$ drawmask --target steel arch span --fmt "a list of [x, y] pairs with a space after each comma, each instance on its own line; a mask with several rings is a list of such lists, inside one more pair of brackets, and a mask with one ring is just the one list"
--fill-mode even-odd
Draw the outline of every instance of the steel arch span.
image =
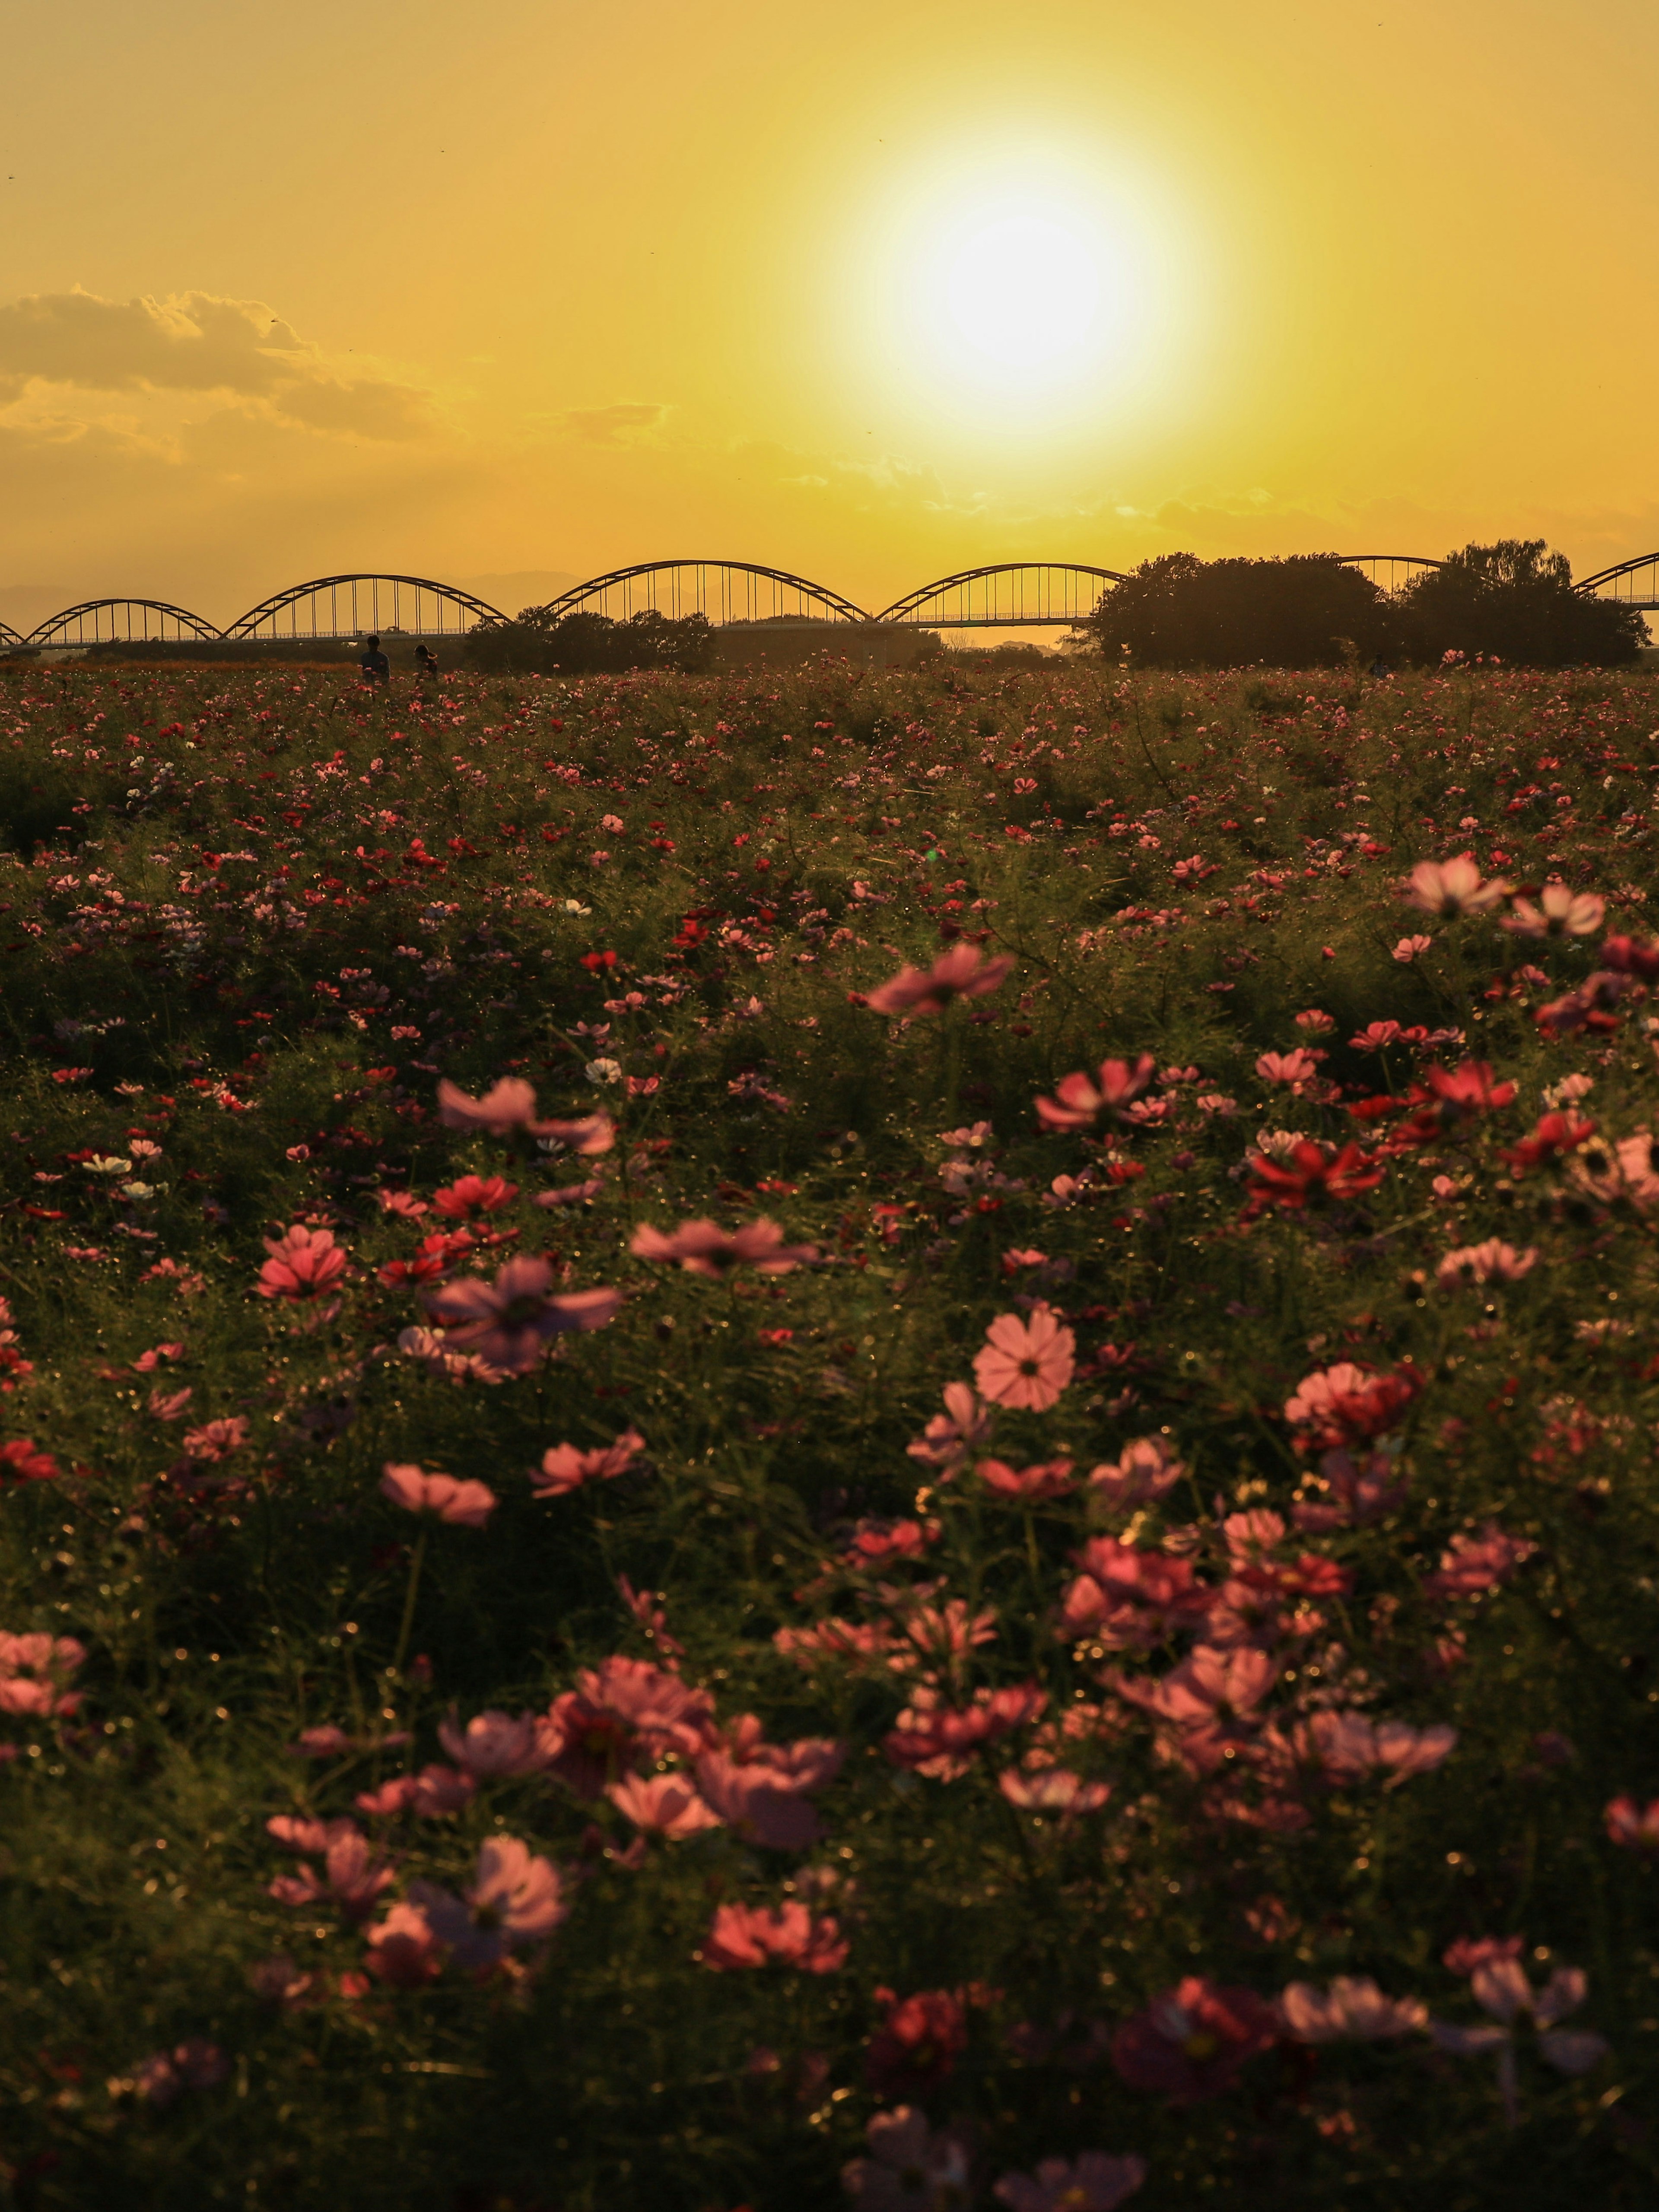
[[411, 635], [453, 635], [464, 633], [480, 623], [505, 621], [501, 611], [462, 589], [426, 579], [398, 574], [359, 573], [329, 576], [292, 586], [258, 604], [227, 628], [222, 635], [230, 640], [349, 638], [367, 632]]
[[866, 612], [835, 591], [786, 571], [741, 562], [682, 560], [641, 564], [612, 571], [567, 589], [541, 611], [555, 621], [579, 611], [623, 619], [649, 610], [672, 619], [701, 613], [714, 625], [762, 623], [781, 624], [868, 622]]
[[31, 647], [122, 642], [165, 642], [215, 641], [222, 635], [216, 626], [189, 611], [167, 603], [144, 599], [106, 599], [81, 602], [44, 620], [21, 641]]
[[1414, 580], [1417, 572], [1445, 567], [1446, 561], [1431, 556], [1369, 553], [1361, 555], [1336, 556], [1343, 563], [1364, 569], [1371, 580], [1389, 594]]
[[1122, 573], [1086, 564], [1017, 562], [983, 566], [939, 579], [904, 596], [873, 619], [927, 629], [1073, 625], [1091, 614], [1105, 587], [1127, 580]]
[[4, 623], [0, 621], [0, 646], [21, 646], [23, 642], [22, 637]]
[[1659, 609], [1659, 552], [1633, 557], [1581, 580], [1573, 586], [1580, 593], [1615, 601], [1635, 609], [1650, 611]]

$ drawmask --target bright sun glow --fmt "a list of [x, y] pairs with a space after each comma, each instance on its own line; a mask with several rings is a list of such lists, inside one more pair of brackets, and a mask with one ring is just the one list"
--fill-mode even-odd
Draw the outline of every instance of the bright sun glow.
[[972, 349], [1000, 371], [1045, 372], [1073, 361], [1089, 348], [1101, 315], [1103, 289], [1097, 251], [1080, 229], [1040, 215], [1021, 214], [991, 222], [963, 240], [949, 260], [944, 285], [950, 321]]

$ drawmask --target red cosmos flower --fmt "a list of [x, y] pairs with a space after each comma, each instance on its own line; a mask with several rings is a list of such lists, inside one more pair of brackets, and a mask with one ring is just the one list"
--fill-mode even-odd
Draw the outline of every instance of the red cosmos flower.
[[955, 2060], [968, 2042], [968, 2019], [963, 1993], [943, 1990], [921, 1991], [901, 2000], [890, 1990], [878, 1990], [875, 1995], [889, 2007], [885, 2021], [872, 2040], [866, 2058], [866, 2080], [878, 2094], [887, 2099], [925, 2094], [943, 2082], [953, 2070]]
[[940, 1013], [955, 998], [978, 998], [997, 988], [1013, 968], [1010, 955], [985, 959], [976, 946], [960, 942], [945, 951], [927, 972], [906, 964], [894, 978], [869, 993], [865, 1002], [874, 1012], [893, 1014]]
[[748, 1264], [763, 1274], [779, 1274], [817, 1260], [817, 1247], [807, 1244], [785, 1244], [781, 1227], [763, 1216], [729, 1234], [707, 1218], [689, 1220], [668, 1236], [649, 1224], [641, 1224], [635, 1231], [629, 1248], [635, 1255], [666, 1263], [677, 1261], [684, 1271], [719, 1280], [736, 1267]]
[[955, 1780], [968, 1771], [976, 1749], [1037, 1718], [1048, 1703], [1047, 1694], [1032, 1683], [994, 1692], [980, 1689], [966, 1709], [945, 1706], [937, 1691], [921, 1685], [912, 1691], [910, 1703], [898, 1715], [895, 1729], [884, 1740], [884, 1750], [890, 1763], [943, 1781]]
[[980, 1479], [994, 1495], [1011, 1502], [1032, 1503], [1049, 1500], [1069, 1494], [1074, 1486], [1071, 1476], [1072, 1461], [1062, 1458], [1017, 1470], [996, 1458], [980, 1461], [975, 1471]]
[[1125, 1117], [1121, 1110], [1148, 1089], [1158, 1070], [1155, 1055], [1143, 1052], [1133, 1063], [1111, 1058], [1102, 1061], [1097, 1079], [1080, 1073], [1067, 1075], [1056, 1085], [1057, 1097], [1037, 1097], [1035, 1104], [1037, 1117], [1046, 1127], [1056, 1130], [1082, 1129], [1091, 1126], [1103, 1112], [1121, 1121]]
[[337, 1284], [348, 1265], [347, 1254], [336, 1245], [332, 1233], [325, 1229], [312, 1229], [295, 1224], [280, 1238], [263, 1240], [270, 1256], [262, 1266], [257, 1287], [259, 1296], [302, 1302], [318, 1297]]
[[600, 1288], [560, 1295], [550, 1294], [553, 1268], [546, 1260], [526, 1256], [510, 1260], [498, 1273], [493, 1285], [474, 1277], [422, 1294], [427, 1309], [445, 1332], [445, 1349], [471, 1352], [494, 1366], [518, 1375], [533, 1369], [552, 1337], [570, 1331], [589, 1331], [608, 1324], [619, 1309], [625, 1295], [617, 1288]]
[[1130, 2087], [1164, 2094], [1172, 2104], [1194, 2102], [1223, 2094], [1235, 2087], [1244, 2063], [1277, 2041], [1279, 2028], [1273, 2008], [1248, 1989], [1217, 1985], [1200, 1977], [1188, 1977], [1118, 2029], [1112, 2044], [1113, 2064]]
[[1215, 1590], [1197, 1581], [1193, 1561], [1108, 1537], [1091, 1539], [1075, 1557], [1084, 1571], [1067, 1586], [1063, 1596], [1060, 1621], [1067, 1637], [1087, 1638], [1110, 1649], [1150, 1649], [1208, 1611], [1215, 1601]]
[[475, 1175], [468, 1175], [434, 1193], [432, 1204], [440, 1213], [449, 1218], [465, 1218], [474, 1212], [489, 1212], [510, 1203], [518, 1194], [518, 1187], [496, 1176], [483, 1179]]
[[1547, 1113], [1538, 1121], [1530, 1136], [1514, 1147], [1507, 1149], [1503, 1155], [1514, 1174], [1522, 1175], [1583, 1145], [1595, 1133], [1597, 1125], [1593, 1120], [1581, 1119], [1569, 1110]]
[[804, 1904], [793, 1899], [779, 1910], [753, 1909], [737, 1903], [719, 1906], [698, 1956], [706, 1967], [724, 1972], [775, 1963], [818, 1974], [836, 1971], [846, 1960], [848, 1946], [833, 1917], [813, 1918]]
[[1383, 1374], [1347, 1361], [1304, 1376], [1284, 1407], [1285, 1420], [1303, 1432], [1296, 1440], [1303, 1448], [1328, 1450], [1365, 1443], [1394, 1429], [1424, 1387], [1421, 1376], [1410, 1366]]
[[1248, 1164], [1254, 1183], [1245, 1211], [1249, 1218], [1273, 1206], [1288, 1211], [1354, 1198], [1382, 1183], [1385, 1172], [1357, 1143], [1347, 1143], [1340, 1149], [1310, 1139], [1302, 1139], [1291, 1147], [1287, 1164], [1272, 1160], [1261, 1153], [1250, 1156]]
[[1604, 969], [1636, 975], [1646, 981], [1659, 981], [1659, 939], [1643, 945], [1629, 936], [1621, 934], [1607, 937], [1600, 949], [1600, 964]]
[[59, 1479], [61, 1471], [55, 1460], [30, 1440], [19, 1438], [0, 1445], [0, 1482], [21, 1483]]

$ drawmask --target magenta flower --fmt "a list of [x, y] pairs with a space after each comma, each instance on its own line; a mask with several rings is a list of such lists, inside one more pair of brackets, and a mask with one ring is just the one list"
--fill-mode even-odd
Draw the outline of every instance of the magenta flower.
[[747, 1265], [763, 1274], [779, 1274], [817, 1260], [817, 1248], [809, 1244], [785, 1244], [781, 1227], [763, 1216], [729, 1234], [707, 1218], [689, 1220], [668, 1236], [650, 1224], [641, 1224], [634, 1232], [629, 1249], [637, 1256], [665, 1263], [678, 1262], [684, 1271], [719, 1280], [737, 1267]]
[[216, 1419], [184, 1434], [183, 1449], [194, 1460], [210, 1463], [222, 1461], [243, 1446], [247, 1440], [251, 1425], [246, 1417], [239, 1415]]
[[532, 1855], [525, 1843], [508, 1835], [489, 1838], [479, 1849], [472, 1882], [460, 1898], [421, 1880], [410, 1884], [409, 1899], [422, 1910], [434, 1938], [448, 1948], [453, 1963], [465, 1971], [484, 1972], [496, 1966], [510, 1951], [550, 1933], [568, 1913], [557, 1872], [545, 1857]]
[[992, 2193], [1013, 2212], [1113, 2212], [1141, 2186], [1147, 2171], [1145, 2160], [1135, 2155], [1115, 2156], [1098, 2152], [1085, 2152], [1073, 2163], [1060, 2157], [1040, 2161], [1035, 2178], [1017, 2172], [1006, 2175], [995, 2184]]
[[972, 2161], [968, 2139], [955, 2125], [934, 2132], [921, 2111], [903, 2104], [890, 2112], [878, 2113], [866, 2124], [866, 2138], [872, 2155], [850, 2160], [842, 2170], [842, 2186], [859, 2212], [944, 2212], [944, 2207], [970, 2204]]
[[849, 1948], [833, 1917], [813, 1918], [804, 1904], [792, 1899], [778, 1911], [750, 1908], [738, 1903], [719, 1906], [697, 1958], [714, 1971], [730, 1971], [775, 1963], [818, 1974], [836, 1972], [845, 1961]]
[[906, 964], [896, 976], [867, 994], [866, 1003], [872, 1011], [890, 1014], [940, 1013], [957, 998], [978, 998], [999, 988], [1014, 965], [1009, 955], [984, 959], [978, 948], [963, 942], [951, 945], [927, 972]]
[[544, 1455], [539, 1473], [532, 1471], [532, 1497], [538, 1499], [568, 1495], [589, 1480], [614, 1479], [626, 1472], [645, 1444], [643, 1436], [630, 1427], [617, 1437], [611, 1445], [583, 1451], [567, 1443], [550, 1448]]
[[1476, 1537], [1456, 1534], [1442, 1557], [1438, 1571], [1423, 1578], [1425, 1595], [1455, 1598], [1474, 1595], [1498, 1586], [1539, 1548], [1532, 1540], [1510, 1537], [1494, 1522], [1489, 1522]]
[[337, 1245], [331, 1231], [295, 1224], [278, 1238], [264, 1240], [266, 1251], [271, 1255], [262, 1266], [257, 1291], [264, 1297], [281, 1297], [295, 1303], [315, 1299], [337, 1285], [347, 1268], [347, 1254]]
[[986, 1345], [974, 1359], [975, 1381], [981, 1395], [992, 1403], [1041, 1412], [1053, 1407], [1073, 1378], [1076, 1339], [1045, 1304], [1034, 1307], [1027, 1321], [1014, 1314], [1001, 1315], [988, 1327]]
[[1118, 2028], [1113, 2040], [1112, 2057], [1116, 2071], [1130, 2087], [1164, 2094], [1172, 2104], [1188, 2103], [1222, 2094], [1236, 2087], [1244, 2063], [1277, 2040], [1278, 2023], [1273, 2009], [1248, 1989], [1217, 1985], [1200, 1977], [1188, 1977]]
[[111, 2090], [131, 2090], [160, 2110], [169, 2106], [184, 2090], [215, 2087], [228, 2077], [230, 2063], [216, 2044], [192, 2036], [167, 2051], [153, 2053], [137, 2064], [131, 2080], [112, 2082]]
[[1157, 1073], [1156, 1056], [1143, 1052], [1133, 1064], [1115, 1058], [1102, 1061], [1097, 1079], [1080, 1073], [1067, 1075], [1056, 1085], [1056, 1097], [1038, 1097], [1035, 1103], [1039, 1121], [1054, 1131], [1089, 1128], [1103, 1113], [1117, 1121], [1126, 1118], [1123, 1110], [1149, 1088]]
[[417, 1465], [386, 1462], [379, 1487], [384, 1496], [412, 1512], [432, 1512], [443, 1522], [476, 1528], [483, 1528], [496, 1505], [496, 1498], [485, 1484], [474, 1480], [461, 1480], [442, 1473], [424, 1473]]
[[547, 1260], [523, 1255], [507, 1261], [491, 1285], [480, 1278], [467, 1278], [422, 1293], [428, 1311], [445, 1331], [445, 1348], [471, 1352], [492, 1366], [515, 1374], [527, 1373], [541, 1358], [550, 1340], [562, 1332], [593, 1330], [611, 1322], [624, 1300], [623, 1291], [611, 1287], [552, 1295], [553, 1268]]
[[1102, 1808], [1111, 1796], [1111, 1784], [1085, 1780], [1070, 1769], [1057, 1765], [1029, 1770], [1009, 1768], [998, 1774], [998, 1786], [1006, 1801], [1021, 1809], [1072, 1816]]
[[437, 1729], [441, 1746], [456, 1766], [475, 1780], [526, 1775], [544, 1768], [550, 1761], [538, 1716], [526, 1711], [514, 1717], [492, 1708], [472, 1717], [462, 1729], [453, 1710]]
[[1534, 1990], [1517, 1958], [1492, 1959], [1475, 1967], [1472, 1978], [1473, 1995], [1497, 2024], [1464, 2027], [1433, 2021], [1429, 2027], [1436, 2047], [1455, 2055], [1474, 2055], [1490, 2050], [1498, 2053], [1498, 2081], [1507, 2120], [1512, 2127], [1518, 2119], [1518, 2090], [1515, 2030], [1517, 2023], [1528, 2022], [1534, 2032], [1537, 2052], [1555, 2069], [1571, 2077], [1587, 2072], [1608, 2053], [1609, 2045], [1594, 2032], [1564, 2030], [1557, 2023], [1577, 2008], [1588, 1990], [1587, 1977], [1580, 1968], [1557, 1967], [1543, 1991]]
[[1389, 1789], [1440, 1766], [1457, 1746], [1458, 1730], [1443, 1723], [1419, 1730], [1402, 1722], [1376, 1722], [1357, 1711], [1319, 1711], [1295, 1731], [1297, 1749], [1337, 1784], [1355, 1782], [1385, 1773]]

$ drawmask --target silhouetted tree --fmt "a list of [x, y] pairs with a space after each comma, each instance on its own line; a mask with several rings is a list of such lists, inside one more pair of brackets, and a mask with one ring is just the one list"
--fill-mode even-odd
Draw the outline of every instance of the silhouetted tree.
[[1084, 626], [1109, 659], [1127, 647], [1137, 665], [1193, 670], [1257, 663], [1285, 667], [1329, 666], [1355, 651], [1368, 659], [1395, 644], [1389, 600], [1366, 574], [1333, 555], [1297, 556], [1285, 559], [1227, 558], [1207, 562], [1185, 552], [1146, 561], [1133, 574], [1105, 593]]
[[487, 672], [592, 673], [650, 668], [695, 672], [709, 665], [714, 644], [713, 626], [701, 612], [672, 619], [653, 610], [643, 610], [621, 621], [583, 610], [555, 618], [548, 607], [522, 609], [515, 621], [483, 623], [469, 634], [465, 650], [469, 665]]
[[1609, 665], [1632, 661], [1647, 641], [1645, 625], [1636, 610], [1574, 591], [1565, 556], [1548, 550], [1546, 541], [1507, 539], [1486, 545], [1473, 544], [1449, 556], [1443, 567], [1417, 575], [1396, 597], [1407, 652], [1416, 661], [1437, 661], [1449, 652], [1500, 658], [1504, 662], [1544, 666], [1583, 664]]

